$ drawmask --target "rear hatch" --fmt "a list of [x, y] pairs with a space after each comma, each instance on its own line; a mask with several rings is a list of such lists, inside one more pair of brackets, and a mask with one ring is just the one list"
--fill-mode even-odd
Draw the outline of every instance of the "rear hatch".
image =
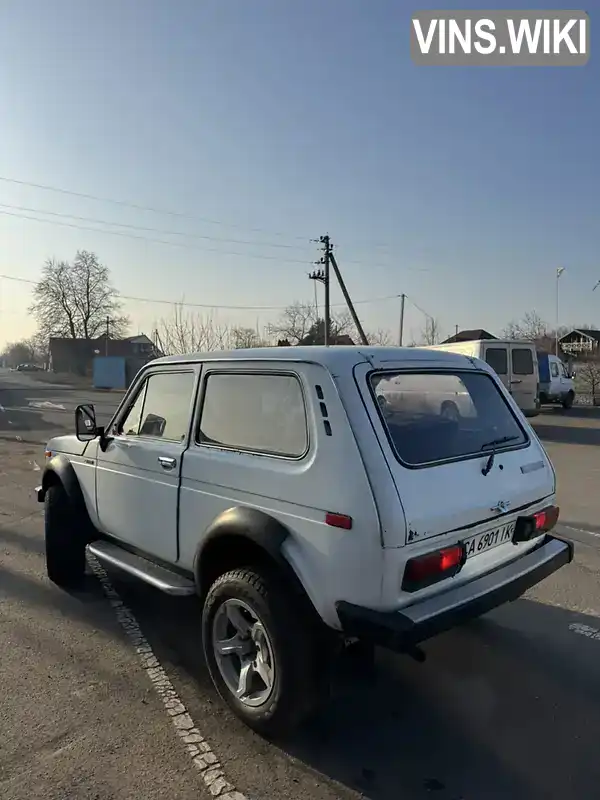
[[514, 410], [507, 395], [484, 365], [462, 356], [450, 354], [438, 361], [413, 361], [414, 365], [387, 363], [376, 369], [360, 364], [355, 370], [355, 377], [367, 404], [403, 508], [405, 520], [384, 530], [384, 543], [387, 548], [416, 544], [451, 531], [460, 531], [461, 538], [468, 538], [471, 528], [475, 534], [487, 529], [501, 541], [507, 533], [502, 526], [510, 526], [517, 516], [555, 493], [555, 476], [551, 464], [534, 432], [519, 412]]

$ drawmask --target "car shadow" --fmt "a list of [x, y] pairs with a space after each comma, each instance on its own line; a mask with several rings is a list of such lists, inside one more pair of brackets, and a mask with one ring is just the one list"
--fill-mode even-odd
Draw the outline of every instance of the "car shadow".
[[7, 408], [0, 415], [0, 433], [20, 434], [34, 431], [36, 432], [53, 431], [57, 430], [57, 425], [45, 419], [42, 411], [35, 410], [27, 411], [11, 408]]
[[[137, 617], [144, 632], [200, 726], [217, 721], [209, 727], [217, 753], [230, 753], [232, 742], [252, 740], [260, 750], [265, 769], [282, 752], [347, 789], [375, 800], [423, 800], [432, 796], [444, 800], [477, 797], [528, 800], [563, 796], [593, 797], [600, 777], [595, 741], [600, 737], [600, 680], [596, 666], [600, 653], [600, 619], [527, 600], [519, 600], [482, 619], [436, 638], [426, 645], [427, 661], [422, 666], [405, 657], [379, 651], [374, 682], [339, 677], [330, 703], [291, 739], [272, 748], [242, 727], [217, 698], [206, 670], [200, 638], [200, 608], [198, 600], [180, 601], [162, 595], [113, 572], [110, 580]], [[597, 642], [569, 628], [576, 625], [599, 630]]]
[[591, 405], [589, 406], [574, 406], [567, 411], [560, 406], [549, 406], [543, 407], [537, 417], [532, 418], [533, 420], [557, 416], [566, 418], [587, 419], [595, 419], [600, 421], [600, 407]]
[[14, 549], [28, 553], [34, 553], [43, 556], [45, 551], [43, 539], [37, 536], [32, 536], [22, 530], [18, 531], [6, 526], [0, 526], [0, 550], [8, 548]]
[[600, 427], [595, 427], [584, 425], [564, 425], [560, 426], [538, 422], [540, 423], [532, 425], [540, 438], [544, 442], [549, 442], [567, 444], [596, 445], [600, 444]]

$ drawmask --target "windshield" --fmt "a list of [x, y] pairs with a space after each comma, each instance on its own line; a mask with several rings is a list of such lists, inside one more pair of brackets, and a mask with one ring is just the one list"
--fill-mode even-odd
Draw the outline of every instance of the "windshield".
[[482, 454], [498, 448], [519, 446], [527, 442], [528, 438], [491, 376], [481, 372], [425, 372], [421, 373], [391, 372], [371, 374], [370, 381], [391, 442], [398, 459], [409, 466], [418, 466]]

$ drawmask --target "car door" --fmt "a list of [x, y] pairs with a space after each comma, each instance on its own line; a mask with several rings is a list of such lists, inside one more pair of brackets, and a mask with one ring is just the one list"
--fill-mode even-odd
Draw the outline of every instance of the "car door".
[[178, 560], [178, 500], [182, 458], [188, 446], [193, 405], [200, 367], [184, 369], [146, 373], [137, 389], [109, 432], [111, 438], [104, 452], [99, 448], [96, 473], [96, 495], [98, 522], [102, 531], [143, 552], [169, 562]]
[[510, 390], [517, 405], [525, 412], [532, 412], [537, 410], [538, 381], [537, 359], [534, 353], [534, 348], [530, 345], [510, 344]]
[[569, 371], [563, 362], [560, 362], [560, 367], [561, 393], [563, 397], [574, 391], [574, 385], [573, 380]]

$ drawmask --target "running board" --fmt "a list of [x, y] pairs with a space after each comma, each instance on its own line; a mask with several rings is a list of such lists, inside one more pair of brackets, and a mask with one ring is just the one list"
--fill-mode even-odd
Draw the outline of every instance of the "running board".
[[196, 593], [195, 583], [190, 579], [157, 564], [143, 557], [130, 552], [111, 542], [100, 540], [88, 545], [88, 552], [105, 562], [126, 572], [168, 594], [178, 596], [190, 596]]

